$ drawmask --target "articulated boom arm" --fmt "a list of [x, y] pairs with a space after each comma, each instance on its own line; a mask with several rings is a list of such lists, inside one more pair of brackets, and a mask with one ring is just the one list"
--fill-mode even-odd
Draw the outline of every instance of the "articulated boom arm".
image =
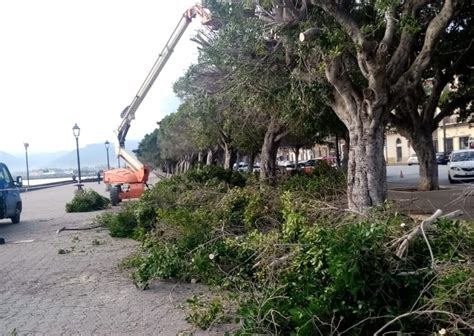
[[117, 157], [122, 158], [128, 166], [128, 168], [107, 170], [104, 174], [104, 183], [111, 185], [110, 196], [112, 205], [116, 205], [124, 199], [136, 198], [143, 194], [150, 170], [148, 166], [144, 165], [131, 154], [124, 150], [125, 139], [133, 119], [135, 119], [135, 113], [144, 99], [157, 78], [166, 64], [177, 44], [192, 20], [197, 15], [202, 16], [202, 24], [207, 25], [212, 25], [209, 11], [204, 8], [200, 5], [195, 5], [186, 11], [181, 18], [142, 85], [129, 106], [124, 109], [121, 114], [122, 121], [116, 132], [118, 137]]
[[199, 5], [195, 5], [187, 10], [183, 15], [174, 30], [142, 85], [130, 105], [121, 113], [122, 121], [117, 131], [118, 140], [120, 147], [124, 147], [125, 139], [133, 119], [135, 119], [135, 113], [164, 67], [173, 52], [175, 47], [186, 30], [192, 19], [198, 15], [202, 17], [202, 25], [210, 24], [211, 20], [208, 10]]

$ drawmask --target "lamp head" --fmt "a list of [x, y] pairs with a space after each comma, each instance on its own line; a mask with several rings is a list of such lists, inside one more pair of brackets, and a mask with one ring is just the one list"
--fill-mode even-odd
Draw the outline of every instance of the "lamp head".
[[77, 126], [77, 122], [72, 129], [73, 129], [73, 133], [76, 138], [78, 138], [80, 134], [80, 129], [78, 125]]

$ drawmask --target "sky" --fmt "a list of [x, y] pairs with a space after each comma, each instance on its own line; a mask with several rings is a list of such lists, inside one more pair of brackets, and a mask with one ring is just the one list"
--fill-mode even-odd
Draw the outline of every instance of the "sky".
[[[11, 153], [24, 153], [23, 143], [29, 143], [29, 153], [41, 153], [75, 149], [75, 140], [72, 129], [76, 122], [81, 129], [79, 140], [80, 147], [107, 141], [116, 142], [114, 131], [120, 123], [120, 113], [132, 100], [185, 10], [194, 4], [196, 0], [161, 1], [157, 0], [17, 0], [0, 2], [0, 151]], [[156, 123], [166, 115], [175, 111], [179, 103], [172, 90], [173, 84], [197, 58], [197, 45], [189, 40], [200, 26], [199, 19], [195, 19], [181, 40], [167, 64], [138, 110], [129, 132], [127, 138], [140, 140], [157, 127]]]

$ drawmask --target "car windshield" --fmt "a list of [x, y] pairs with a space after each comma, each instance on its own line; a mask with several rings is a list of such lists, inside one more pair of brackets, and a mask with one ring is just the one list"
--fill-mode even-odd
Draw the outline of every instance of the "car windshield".
[[454, 153], [453, 152], [451, 160], [452, 162], [469, 161], [474, 161], [474, 151], [468, 151], [464, 152]]

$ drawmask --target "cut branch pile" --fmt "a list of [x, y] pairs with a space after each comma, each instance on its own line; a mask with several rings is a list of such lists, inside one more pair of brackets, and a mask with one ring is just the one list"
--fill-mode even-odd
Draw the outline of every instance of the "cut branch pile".
[[451, 219], [457, 217], [463, 214], [459, 209], [443, 216], [443, 211], [438, 208], [433, 215], [426, 219], [422, 221], [422, 223], [414, 228], [414, 229], [405, 235], [395, 241], [392, 245], [392, 247], [398, 246], [396, 253], [397, 258], [402, 258], [406, 251], [411, 240], [420, 235], [422, 235], [429, 249], [432, 261], [432, 268], [434, 265], [434, 258], [431, 247], [428, 240], [426, 236], [426, 231], [438, 218]]

